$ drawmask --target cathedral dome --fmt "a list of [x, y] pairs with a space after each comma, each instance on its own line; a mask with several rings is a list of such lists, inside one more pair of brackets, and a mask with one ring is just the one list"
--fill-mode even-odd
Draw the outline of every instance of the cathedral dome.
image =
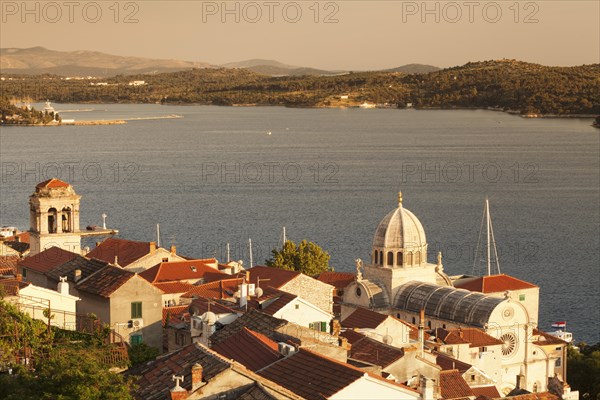
[[402, 204], [402, 194], [399, 192], [398, 207], [386, 215], [377, 227], [373, 240], [372, 248], [373, 264], [377, 265], [393, 267], [402, 267], [418, 265], [427, 262], [427, 244], [425, 232], [421, 223], [417, 217], [410, 211], [404, 208]]

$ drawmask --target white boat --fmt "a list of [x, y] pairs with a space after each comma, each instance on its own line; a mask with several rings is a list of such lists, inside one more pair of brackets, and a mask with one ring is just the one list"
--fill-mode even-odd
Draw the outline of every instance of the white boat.
[[48, 114], [53, 113], [55, 113], [55, 110], [51, 104], [50, 101], [46, 101], [45, 104], [44, 108], [42, 110], [43, 112]]
[[561, 330], [558, 330], [554, 332], [550, 332], [551, 335], [556, 337], [568, 343], [570, 343], [573, 341], [573, 337], [572, 333]]
[[377, 105], [366, 101], [359, 105], [359, 108], [368, 109], [375, 108], [376, 106]]

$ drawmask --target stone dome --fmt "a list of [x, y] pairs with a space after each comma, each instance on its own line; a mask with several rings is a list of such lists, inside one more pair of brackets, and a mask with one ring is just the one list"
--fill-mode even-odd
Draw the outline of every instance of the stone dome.
[[402, 206], [402, 194], [399, 192], [398, 207], [386, 215], [379, 224], [375, 232], [372, 245], [373, 255], [373, 264], [378, 265], [401, 267], [419, 265], [427, 261], [427, 243], [424, 229], [418, 218], [410, 211]]

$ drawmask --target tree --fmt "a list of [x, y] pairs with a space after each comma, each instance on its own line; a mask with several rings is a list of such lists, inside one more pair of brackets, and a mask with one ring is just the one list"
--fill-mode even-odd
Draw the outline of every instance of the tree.
[[593, 346], [589, 346], [584, 343], [579, 343], [580, 351], [570, 345], [568, 349], [567, 378], [569, 383], [574, 390], [579, 390], [581, 398], [592, 400], [600, 400], [600, 342]]
[[149, 346], [145, 343], [140, 343], [131, 346], [128, 350], [129, 358], [132, 366], [134, 366], [153, 360], [158, 356], [159, 352], [157, 348]]
[[298, 271], [310, 276], [315, 276], [322, 272], [330, 270], [329, 265], [330, 255], [315, 243], [304, 240], [297, 245], [293, 242], [289, 240], [286, 241], [281, 249], [273, 249], [271, 259], [265, 261], [268, 266], [288, 270]]

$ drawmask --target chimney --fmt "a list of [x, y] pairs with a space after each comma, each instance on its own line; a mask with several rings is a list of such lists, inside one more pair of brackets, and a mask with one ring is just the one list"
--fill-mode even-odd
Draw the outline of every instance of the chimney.
[[251, 272], [247, 271], [245, 273], [245, 279], [246, 283], [249, 283], [250, 281], [250, 273]]
[[520, 372], [516, 377], [516, 383], [515, 388], [520, 390], [525, 383], [525, 378], [523, 365], [522, 367], [521, 365]]
[[68, 295], [69, 293], [69, 285], [67, 282], [67, 278], [66, 276], [64, 277], [59, 277], [59, 282], [57, 287], [57, 291], [61, 294], [64, 295]]
[[18, 242], [20, 242], [20, 237], [18, 235], [18, 230], [14, 230], [13, 233], [14, 238], [15, 236], [15, 241]]
[[79, 281], [81, 278], [82, 273], [80, 269], [76, 269], [74, 272], [74, 281], [75, 283]]
[[156, 242], [152, 242], [154, 241], [150, 242], [149, 243], [149, 251], [150, 253], [154, 253], [156, 250]]
[[424, 309], [420, 309], [420, 314], [418, 330], [419, 353], [419, 354], [422, 358], [424, 351], [424, 324], [425, 316]]
[[189, 394], [188, 391], [181, 387], [180, 384], [184, 379], [184, 376], [179, 376], [173, 375], [172, 380], [176, 382], [176, 386], [174, 388], [170, 389], [170, 396], [171, 400], [183, 400], [187, 399]]
[[175, 245], [171, 245], [170, 248], [170, 252], [172, 255], [176, 255], [176, 247]]
[[196, 391], [202, 384], [203, 371], [203, 367], [199, 364], [197, 363], [193, 365], [191, 370], [192, 374], [192, 392]]

